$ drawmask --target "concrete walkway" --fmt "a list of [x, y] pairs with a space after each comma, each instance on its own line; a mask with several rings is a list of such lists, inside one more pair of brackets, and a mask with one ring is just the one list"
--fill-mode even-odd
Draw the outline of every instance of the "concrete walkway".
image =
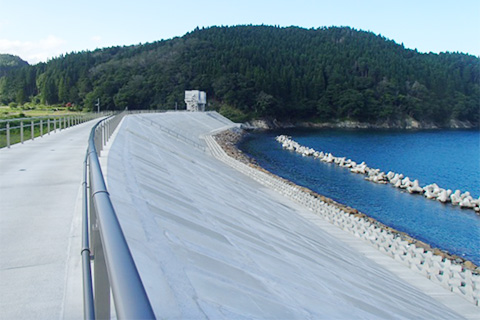
[[21, 144], [14, 145], [9, 149], [0, 149], [0, 319], [83, 319], [82, 303], [80, 251], [81, 188], [83, 165], [90, 130], [97, 120], [92, 121]]

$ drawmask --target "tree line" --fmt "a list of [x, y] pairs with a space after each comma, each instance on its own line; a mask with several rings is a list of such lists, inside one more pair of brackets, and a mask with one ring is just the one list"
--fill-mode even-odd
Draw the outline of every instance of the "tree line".
[[49, 104], [71, 104], [92, 108], [99, 97], [103, 109], [163, 109], [183, 105], [184, 90], [199, 89], [207, 92], [208, 106], [240, 121], [255, 118], [275, 118], [281, 120], [298, 120], [325, 121], [348, 119], [368, 122], [400, 120], [408, 116], [421, 121], [431, 121], [441, 125], [452, 119], [467, 120], [478, 125], [480, 96], [480, 58], [460, 53], [419, 53], [378, 35], [345, 27], [306, 29], [295, 27], [282, 28], [269, 26], [238, 26], [197, 29], [181, 37], [140, 45], [108, 48], [68, 54], [43, 63], [12, 68], [0, 75], [0, 103], [7, 104], [13, 101], [21, 105], [26, 102]]

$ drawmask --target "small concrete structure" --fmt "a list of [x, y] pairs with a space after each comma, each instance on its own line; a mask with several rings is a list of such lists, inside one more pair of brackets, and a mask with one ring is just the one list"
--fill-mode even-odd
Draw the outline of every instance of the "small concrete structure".
[[206, 93], [203, 91], [195, 90], [191, 90], [189, 91], [185, 91], [185, 99], [186, 107], [187, 111], [205, 111], [206, 101]]

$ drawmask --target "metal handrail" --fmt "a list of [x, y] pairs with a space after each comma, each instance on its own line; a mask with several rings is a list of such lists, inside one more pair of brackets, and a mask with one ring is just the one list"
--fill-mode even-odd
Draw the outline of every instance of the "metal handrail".
[[0, 148], [6, 147], [9, 148], [12, 144], [19, 143], [23, 143], [27, 140], [33, 140], [37, 137], [42, 137], [58, 130], [62, 130], [105, 115], [107, 113], [87, 113], [85, 114], [76, 114], [54, 115], [26, 118], [0, 119]]
[[[108, 193], [98, 157], [100, 151], [121, 120], [125, 113], [99, 121], [93, 128], [90, 135], [85, 163], [85, 172], [89, 173], [84, 175], [84, 195], [88, 198], [84, 202], [84, 216], [82, 256], [84, 267], [84, 319], [101, 319], [110, 318], [110, 288], [112, 292], [117, 319], [155, 319], [154, 314], [133, 259]], [[92, 277], [90, 269], [90, 260], [93, 253], [93, 275], [94, 283], [92, 286]]]
[[84, 162], [83, 179], [83, 184], [82, 182], [83, 190], [82, 213], [82, 248], [81, 252], [82, 260], [83, 282], [83, 287], [84, 319], [95, 319], [94, 301], [93, 288], [92, 283], [93, 285], [91, 270], [91, 253], [89, 243], [88, 202], [88, 159], [89, 153], [87, 152]]

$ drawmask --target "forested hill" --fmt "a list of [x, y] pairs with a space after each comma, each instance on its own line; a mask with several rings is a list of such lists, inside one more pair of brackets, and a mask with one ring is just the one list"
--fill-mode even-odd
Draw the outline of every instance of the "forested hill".
[[28, 65], [28, 63], [20, 58], [20, 57], [8, 54], [0, 54], [0, 77], [6, 75], [10, 70]]
[[0, 79], [0, 103], [35, 101], [47, 104], [70, 103], [91, 108], [99, 97], [103, 109], [174, 108], [176, 102], [183, 106], [184, 89], [206, 90], [210, 109], [216, 109], [238, 120], [250, 118], [275, 118], [281, 120], [301, 120], [322, 121], [340, 119], [348, 119], [371, 122], [400, 120], [406, 117], [443, 124], [451, 119], [468, 120], [477, 125], [479, 121], [480, 79], [480, 58], [458, 53], [426, 54], [411, 50], [381, 36], [344, 27], [334, 27], [309, 30], [295, 27], [281, 28], [266, 26], [239, 26], [197, 29], [179, 38], [142, 45], [101, 49], [91, 52], [72, 53], [44, 63], [13, 70]]

